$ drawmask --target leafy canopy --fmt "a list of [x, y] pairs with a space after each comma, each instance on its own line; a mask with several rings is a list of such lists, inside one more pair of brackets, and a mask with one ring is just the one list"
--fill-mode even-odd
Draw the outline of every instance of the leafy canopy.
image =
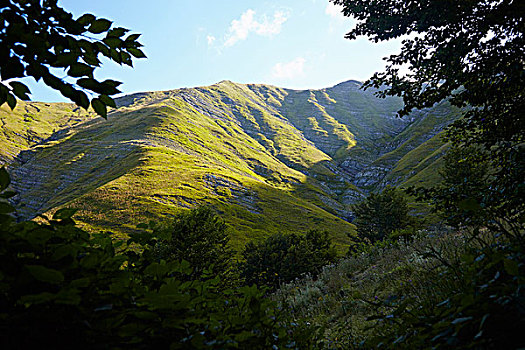
[[169, 261], [177, 261], [184, 260], [189, 262], [193, 269], [193, 275], [197, 278], [203, 274], [205, 270], [210, 269], [216, 275], [220, 275], [223, 279], [231, 270], [231, 264], [234, 254], [229, 244], [229, 238], [227, 226], [221, 218], [217, 217], [209, 207], [201, 207], [196, 209], [178, 214], [173, 220], [159, 225], [153, 229], [153, 235], [160, 238], [155, 247], [155, 253], [158, 259]]
[[[103, 18], [98, 18], [91, 14], [85, 14], [76, 19], [69, 12], [58, 6], [57, 0], [11, 0], [3, 1], [0, 10], [0, 105], [7, 103], [13, 109], [16, 105], [16, 97], [23, 100], [29, 100], [30, 91], [26, 85], [17, 79], [31, 76], [37, 81], [43, 80], [45, 84], [54, 89], [78, 105], [86, 109], [91, 105], [97, 114], [107, 117], [107, 106], [116, 107], [111, 96], [117, 94], [120, 82], [108, 79], [101, 81], [94, 77], [95, 69], [101, 66], [100, 55], [119, 64], [133, 65], [132, 57], [139, 58], [146, 57], [139, 47], [143, 47], [137, 40], [141, 34], [127, 34], [130, 30], [120, 27], [112, 27], [112, 22]], [[96, 97], [89, 98], [86, 92]], [[61, 78], [65, 72], [65, 78]]]
[[[388, 65], [385, 72], [375, 74], [365, 85], [369, 87], [387, 87], [379, 91], [380, 96], [395, 95], [404, 97], [405, 106], [398, 114], [405, 115], [415, 108], [429, 107], [445, 99], [463, 109], [465, 115], [447, 130], [447, 136], [453, 147], [445, 158], [444, 183], [427, 191], [421, 190], [427, 199], [433, 199], [441, 210], [450, 212], [449, 222], [457, 226], [467, 224], [473, 231], [469, 240], [476, 243], [460, 256], [461, 264], [449, 264], [438, 254], [433, 256], [443, 264], [438, 284], [458, 283], [460, 290], [442, 295], [435, 295], [430, 299], [417, 298], [407, 299], [402, 294], [398, 303], [393, 297], [383, 303], [388, 313], [382, 312], [371, 319], [379, 319], [373, 329], [378, 336], [365, 340], [364, 348], [496, 348], [520, 348], [525, 343], [519, 331], [525, 323], [523, 283], [523, 271], [525, 173], [524, 141], [525, 135], [525, 2], [513, 0], [478, 0], [466, 1], [444, 0], [407, 1], [395, 0], [330, 0], [336, 4], [343, 5], [343, 13], [360, 21], [347, 37], [351, 39], [364, 35], [377, 42], [407, 35], [400, 53], [387, 58]], [[407, 65], [411, 71], [404, 76], [398, 73], [402, 65]]]
[[[376, 74], [365, 83], [366, 87], [387, 87], [378, 91], [380, 96], [402, 96], [405, 104], [399, 115], [408, 114], [412, 109], [430, 107], [444, 99], [456, 106], [463, 108], [464, 115], [447, 130], [447, 139], [457, 147], [473, 144], [484, 149], [483, 156], [494, 170], [485, 187], [488, 191], [483, 194], [485, 198], [492, 198], [489, 204], [492, 214], [505, 221], [524, 222], [525, 204], [522, 199], [525, 195], [525, 9], [525, 2], [513, 0], [474, 0], [470, 1], [440, 0], [411, 1], [391, 0], [367, 1], [363, 0], [331, 0], [334, 4], [343, 5], [343, 14], [355, 17], [358, 21], [357, 26], [345, 36], [351, 40], [364, 35], [377, 42], [405, 36], [400, 53], [385, 58], [388, 63], [385, 71]], [[410, 72], [405, 75], [399, 74], [402, 66], [407, 66]], [[432, 190], [429, 196], [437, 195]]]
[[499, 196], [490, 187], [491, 172], [494, 172], [482, 149], [474, 146], [468, 147], [451, 147], [443, 157], [444, 165], [441, 170], [442, 182], [429, 191], [432, 195], [428, 197], [435, 205], [435, 209], [439, 211], [449, 225], [456, 228], [467, 226], [483, 225], [489, 219], [493, 218], [495, 214], [482, 208], [489, 208], [493, 198]]
[[[470, 106], [464, 118], [456, 123], [454, 135], [461, 138], [468, 136], [470, 141], [492, 145], [500, 141], [524, 142], [525, 69], [525, 2], [512, 0], [480, 0], [476, 1], [432, 0], [421, 1], [383, 0], [374, 1], [360, 0], [330, 0], [336, 4], [343, 6], [343, 13], [358, 20], [358, 25], [345, 36], [350, 39], [365, 35], [376, 42], [405, 36], [401, 52], [385, 59], [388, 63], [385, 72], [377, 73], [364, 85], [377, 87], [390, 86], [380, 94], [402, 96], [405, 104], [399, 115], [405, 115], [415, 108], [429, 107], [447, 98], [454, 105], [462, 107]], [[411, 72], [404, 76], [399, 73], [399, 68], [407, 64]]]

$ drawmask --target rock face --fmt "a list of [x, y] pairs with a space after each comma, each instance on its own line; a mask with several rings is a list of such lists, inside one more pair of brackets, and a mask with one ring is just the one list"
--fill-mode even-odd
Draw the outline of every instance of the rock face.
[[[16, 200], [20, 217], [27, 218], [69, 203], [81, 208], [81, 219], [90, 225], [105, 227], [141, 216], [164, 216], [177, 210], [207, 203], [215, 206], [229, 218], [234, 226], [258, 227], [275, 225], [275, 230], [285, 229], [288, 222], [298, 228], [309, 227], [321, 217], [333, 227], [345, 227], [352, 218], [350, 206], [369, 192], [394, 184], [410, 183], [437, 164], [444, 148], [438, 134], [460, 113], [446, 103], [413, 113], [405, 118], [397, 118], [396, 113], [403, 105], [398, 98], [377, 99], [371, 90], [363, 91], [359, 82], [349, 81], [321, 90], [291, 90], [266, 85], [242, 84], [225, 81], [208, 87], [134, 94], [120, 98], [107, 121], [87, 115], [78, 115], [74, 105], [24, 104], [25, 110], [0, 110], [0, 120], [4, 133], [0, 159], [11, 164], [15, 189], [20, 193]], [[32, 117], [31, 127], [13, 122]], [[67, 123], [59, 123], [61, 115], [73, 114]], [[295, 222], [291, 215], [300, 215], [305, 222]], [[144, 209], [139, 216], [134, 210], [137, 205]]]

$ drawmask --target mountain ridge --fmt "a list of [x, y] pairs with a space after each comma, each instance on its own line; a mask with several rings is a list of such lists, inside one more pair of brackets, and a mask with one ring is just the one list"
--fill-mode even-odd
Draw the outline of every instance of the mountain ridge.
[[[28, 113], [37, 103], [20, 103], [13, 113], [2, 107], [1, 119], [5, 129], [0, 144], [11, 145], [0, 156], [12, 169], [14, 186], [20, 193], [16, 199], [19, 215], [28, 218], [64, 205], [79, 206], [78, 219], [88, 227], [117, 229], [124, 233], [132, 232], [135, 224], [144, 219], [169, 216], [184, 208], [207, 203], [223, 214], [234, 230], [238, 243], [277, 231], [292, 232], [322, 227], [335, 231], [336, 241], [341, 244], [348, 242], [347, 234], [354, 235], [350, 205], [367, 193], [390, 184], [425, 181], [424, 169], [437, 165], [444, 146], [440, 139], [440, 131], [460, 114], [446, 103], [399, 118], [394, 117], [403, 104], [399, 98], [378, 99], [372, 90], [363, 91], [358, 81], [347, 81], [329, 88], [313, 90], [291, 90], [263, 84], [238, 84], [228, 80], [210, 86], [131, 94], [117, 99], [117, 108], [110, 112], [107, 121], [67, 104], [40, 104], [39, 113]], [[21, 142], [27, 134], [40, 135], [37, 143]], [[142, 208], [139, 216], [133, 204]], [[58, 122], [68, 116], [68, 123]]]

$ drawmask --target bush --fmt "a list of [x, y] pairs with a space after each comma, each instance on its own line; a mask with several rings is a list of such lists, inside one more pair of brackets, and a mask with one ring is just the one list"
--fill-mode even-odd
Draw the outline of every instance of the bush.
[[388, 186], [381, 193], [372, 193], [364, 200], [352, 206], [356, 219], [352, 222], [357, 226], [358, 234], [361, 238], [368, 238], [372, 243], [386, 238], [396, 231], [407, 228], [407, 226], [415, 224], [415, 218], [410, 216], [407, 201], [405, 197], [401, 191], [393, 187]]
[[219, 275], [223, 278], [232, 273], [233, 252], [229, 245], [229, 238], [226, 224], [207, 207], [203, 207], [178, 214], [171, 222], [153, 226], [153, 236], [159, 238], [154, 247], [155, 256], [158, 260], [175, 261], [185, 260], [189, 262], [193, 270], [192, 274], [193, 278], [199, 278], [206, 271], [215, 275]]
[[432, 258], [443, 262], [440, 275], [434, 275], [434, 283], [455, 286], [432, 296], [407, 295], [399, 294], [391, 297], [378, 305], [378, 313], [370, 318], [378, 321], [372, 327], [374, 336], [368, 337], [364, 343], [364, 348], [415, 348], [496, 349], [516, 349], [525, 347], [525, 337], [522, 332], [525, 327], [525, 293], [523, 289], [525, 273], [523, 236], [510, 239], [493, 238], [494, 232], [486, 232], [483, 237], [478, 233], [476, 240], [469, 244], [460, 255], [459, 264], [449, 264], [438, 251], [430, 249], [425, 255], [426, 258]]
[[273, 290], [283, 283], [288, 282], [305, 274], [317, 274], [323, 266], [334, 262], [336, 258], [336, 253], [327, 232], [323, 232], [316, 230], [308, 232], [305, 236], [300, 236], [295, 234], [287, 235], [281, 234], [273, 235], [259, 243], [255, 243], [251, 242], [247, 244], [242, 254], [245, 261], [241, 266], [241, 275], [245, 280], [246, 285], [254, 283], [260, 286], [264, 285]]
[[[301, 326], [281, 323], [279, 313], [273, 301], [264, 298], [264, 291], [254, 287], [222, 288], [221, 278], [192, 279], [194, 272], [190, 264], [186, 261], [160, 259], [155, 248], [160, 239], [149, 232], [134, 234], [128, 242], [134, 249], [122, 249], [121, 244], [114, 244], [108, 234], [90, 234], [76, 227], [71, 217], [75, 211], [70, 209], [61, 209], [50, 219], [40, 223], [32, 222], [15, 223], [9, 213], [15, 210], [8, 204], [0, 201], [0, 324], [2, 348], [132, 348], [213, 349], [246, 348], [265, 349], [272, 348], [295, 348], [299, 343], [293, 337], [295, 330], [301, 331]], [[0, 168], [0, 193], [10, 184], [5, 169]], [[300, 342], [308, 342], [308, 332], [302, 332]], [[12, 196], [10, 192], [4, 191], [0, 198]], [[125, 252], [118, 254], [116, 248]]]

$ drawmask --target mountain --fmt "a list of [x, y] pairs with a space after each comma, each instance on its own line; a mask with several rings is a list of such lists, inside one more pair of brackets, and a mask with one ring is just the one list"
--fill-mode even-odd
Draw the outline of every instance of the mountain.
[[277, 232], [304, 232], [310, 228], [329, 229], [339, 246], [345, 245], [355, 230], [351, 222], [350, 205], [369, 192], [391, 184], [428, 184], [438, 180], [437, 169], [445, 146], [441, 140], [441, 131], [460, 114], [446, 102], [399, 119], [395, 113], [403, 106], [400, 98], [377, 99], [371, 90], [363, 91], [359, 82], [348, 81], [329, 88], [317, 90], [291, 90], [268, 85], [244, 84], [223, 81], [212, 86], [133, 94], [120, 98], [106, 121], [71, 104], [59, 103], [19, 103], [14, 111], [1, 107], [0, 161], [9, 164], [15, 189], [19, 192], [15, 200], [20, 218], [30, 218], [62, 206], [79, 207], [76, 219], [89, 229], [108, 229], [122, 234], [133, 232], [137, 224], [152, 219], [170, 217], [182, 209], [204, 204], [212, 205], [232, 227], [232, 241], [239, 247], [249, 240]]

